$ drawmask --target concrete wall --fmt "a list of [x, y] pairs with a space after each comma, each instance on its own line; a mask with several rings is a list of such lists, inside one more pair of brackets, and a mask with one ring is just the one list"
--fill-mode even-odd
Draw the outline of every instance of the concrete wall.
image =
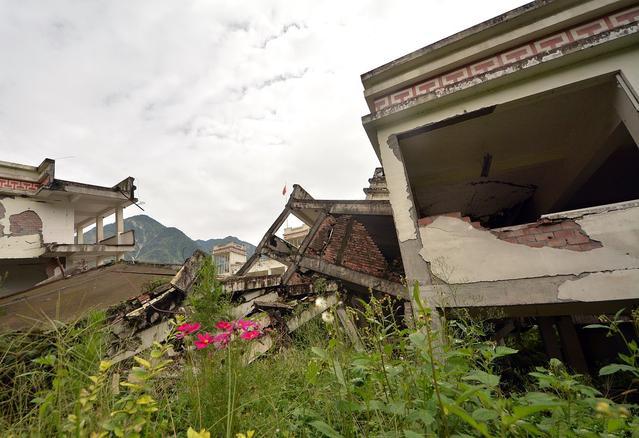
[[[549, 302], [561, 300], [556, 288], [562, 287], [560, 296], [570, 300], [579, 297], [585, 300], [601, 295], [600, 285], [604, 279], [614, 279], [619, 298], [628, 294], [639, 297], [637, 290], [639, 261], [636, 254], [636, 246], [629, 248], [631, 236], [636, 236], [636, 230], [616, 230], [607, 226], [606, 221], [620, 217], [618, 225], [623, 222], [621, 215], [632, 215], [637, 222], [637, 210], [608, 215], [605, 221], [597, 221], [604, 218], [583, 218], [580, 223], [592, 239], [601, 241], [604, 247], [581, 252], [564, 249], [520, 247], [499, 239], [490, 233], [476, 229], [458, 218], [438, 218], [437, 223], [423, 229], [418, 228], [414, 201], [403, 160], [398, 134], [466, 113], [515, 101], [602, 76], [620, 73], [635, 92], [639, 89], [639, 46], [635, 45], [623, 48], [609, 50], [592, 57], [574, 57], [571, 64], [567, 58], [553, 68], [550, 63], [539, 68], [534, 75], [513, 75], [509, 78], [495, 79], [485, 87], [473, 88], [412, 107], [375, 121], [373, 144], [379, 146], [379, 154], [384, 170], [408, 284], [416, 280], [426, 289], [431, 282], [431, 269], [435, 276], [448, 277], [448, 281], [460, 284], [483, 284], [472, 291], [478, 303], [487, 302], [484, 298], [487, 290], [483, 285], [515, 279], [530, 286], [527, 279], [568, 274], [565, 281], [554, 282], [535, 302]], [[524, 292], [513, 288], [513, 302]], [[503, 300], [496, 298], [490, 303], [503, 304]], [[505, 287], [494, 293], [501, 294], [509, 288]], [[576, 278], [578, 274], [587, 279]]]
[[[527, 243], [505, 241], [489, 230], [478, 229], [460, 218], [439, 215], [432, 223], [419, 229], [423, 247], [419, 254], [430, 264], [432, 273], [444, 282], [457, 284], [563, 275], [580, 275], [606, 271], [639, 270], [639, 206], [626, 209], [588, 214], [574, 220], [580, 227], [586, 237], [600, 245], [584, 251], [576, 251], [565, 247], [531, 246]], [[562, 220], [556, 220], [555, 225], [561, 226]], [[554, 240], [549, 236], [538, 239]], [[635, 293], [639, 299], [639, 285]], [[565, 222], [573, 223], [572, 219]]]
[[43, 243], [74, 243], [74, 211], [69, 204], [62, 202], [49, 202], [37, 201], [27, 198], [4, 197], [0, 199], [0, 259], [9, 259], [38, 257], [44, 252]]
[[271, 275], [279, 275], [284, 273], [286, 269], [285, 265], [275, 260], [271, 259], [260, 259], [256, 261], [246, 275], [262, 276]]

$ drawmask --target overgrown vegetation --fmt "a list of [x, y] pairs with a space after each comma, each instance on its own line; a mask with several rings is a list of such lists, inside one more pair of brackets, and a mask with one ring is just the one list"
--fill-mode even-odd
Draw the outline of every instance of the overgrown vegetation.
[[[370, 299], [358, 314], [361, 335], [367, 351], [360, 354], [351, 348], [335, 317], [314, 320], [291, 335], [290, 340], [269, 355], [248, 365], [240, 359], [241, 350], [194, 349], [183, 338], [159, 345], [139, 357], [116, 365], [104, 360], [109, 335], [103, 314], [95, 313], [79, 323], [64, 325], [53, 321], [50, 333], [0, 334], [0, 405], [1, 436], [170, 436], [215, 437], [239, 434], [260, 437], [465, 437], [470, 436], [493, 437], [578, 437], [639, 436], [638, 406], [624, 402], [623, 397], [612, 400], [593, 387], [585, 377], [571, 373], [556, 359], [520, 376], [524, 386], [512, 387], [502, 378], [517, 350], [488, 341], [483, 324], [460, 319], [443, 323], [440, 333], [433, 329], [431, 310], [421, 305], [415, 328], [404, 328], [388, 310], [394, 304], [389, 299]], [[228, 309], [210, 262], [204, 268], [198, 286], [189, 301], [193, 311], [188, 321], [202, 323], [202, 330], [211, 330]], [[621, 374], [628, 377], [628, 394], [637, 390], [638, 354], [636, 342], [626, 338], [628, 350], [616, 363], [602, 369], [602, 375]], [[620, 335], [618, 318], [601, 323], [614, 337]], [[633, 313], [635, 326], [639, 329], [639, 313]]]

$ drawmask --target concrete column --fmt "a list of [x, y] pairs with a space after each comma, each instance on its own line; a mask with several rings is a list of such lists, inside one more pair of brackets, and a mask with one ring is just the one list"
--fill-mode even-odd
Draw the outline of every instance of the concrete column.
[[117, 244], [121, 244], [122, 243], [121, 239], [121, 235], [124, 231], [123, 209], [121, 206], [117, 206], [119, 207], [116, 207], [115, 216], [115, 229], [116, 227], [115, 233], [116, 231]]
[[613, 102], [617, 113], [635, 142], [639, 147], [639, 101], [635, 95], [629, 83], [621, 75], [617, 75], [617, 88], [616, 88]]
[[544, 346], [548, 358], [555, 358], [563, 361], [561, 349], [555, 331], [554, 322], [552, 317], [538, 317], [537, 321]]
[[570, 316], [560, 316], [558, 319], [558, 329], [566, 362], [575, 372], [583, 374], [588, 374], [589, 372], [587, 364], [581, 345], [580, 340]]
[[[433, 324], [434, 328], [439, 328], [439, 318], [435, 310], [437, 305], [428, 264], [418, 252], [422, 249], [422, 245], [417, 222], [418, 218], [412, 192], [398, 139], [395, 135], [390, 135], [385, 143], [380, 141], [380, 153], [389, 191], [389, 198], [393, 211], [393, 218], [397, 232], [400, 249], [410, 296], [412, 301], [412, 292], [414, 281], [417, 280], [420, 286], [420, 293], [422, 300], [432, 308], [434, 312]], [[416, 303], [412, 302], [412, 306], [415, 312], [419, 309]]]
[[79, 226], [77, 227], [76, 228], [76, 232], [75, 243], [78, 244], [83, 244], [84, 242], [83, 228]]
[[95, 243], [97, 244], [102, 240], [104, 239], [103, 217], [98, 216], [97, 218], [96, 216], [96, 241]]

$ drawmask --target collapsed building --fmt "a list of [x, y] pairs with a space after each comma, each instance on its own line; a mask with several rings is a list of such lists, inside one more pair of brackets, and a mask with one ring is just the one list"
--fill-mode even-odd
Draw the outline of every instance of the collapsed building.
[[[601, 315], [639, 304], [639, 133], [639, 4], [618, 0], [561, 1], [537, 0], [376, 68], [361, 77], [370, 113], [361, 120], [382, 168], [376, 169], [362, 200], [319, 200], [296, 184], [284, 208], [262, 238], [253, 254], [244, 263], [240, 247], [220, 247], [215, 255], [225, 289], [234, 302], [233, 318], [252, 317], [282, 333], [290, 333], [333, 306], [355, 348], [361, 344], [345, 306], [374, 295], [391, 297], [408, 325], [414, 316], [414, 304], [407, 288], [417, 282], [423, 302], [453, 318], [462, 310], [495, 322], [497, 341], [524, 325], [539, 329], [548, 356], [564, 359], [574, 370], [585, 372], [595, 343], [588, 344], [581, 327]], [[125, 315], [143, 334], [167, 318], [153, 312], [153, 303], [168, 299], [173, 309], [191, 287], [171, 287], [172, 281], [156, 288]], [[279, 237], [289, 215], [297, 217], [304, 226]], [[258, 342], [255, 354], [263, 353], [278, 341], [273, 334]], [[146, 315], [141, 327], [132, 321], [140, 315]], [[278, 269], [259, 267], [268, 262]]]
[[[68, 273], [100, 265], [111, 259], [121, 259], [123, 254], [134, 249], [135, 239], [133, 231], [124, 231], [123, 209], [136, 202], [134, 178], [129, 177], [111, 187], [105, 187], [57, 179], [55, 173], [55, 160], [45, 159], [38, 167], [0, 161], [0, 274], [5, 276], [0, 293], [0, 297], [24, 289], [49, 278], [64, 276]], [[116, 232], [114, 236], [104, 237], [103, 219], [115, 215]], [[96, 226], [95, 242], [84, 242], [84, 229], [90, 226]]]
[[[376, 170], [363, 201], [318, 200], [296, 185], [284, 210], [266, 233], [253, 256], [225, 285], [252, 309], [281, 308], [301, 293], [313, 293], [313, 278], [324, 277], [349, 294], [381, 293], [390, 295], [403, 302], [406, 317], [414, 314], [407, 287], [417, 281], [422, 299], [438, 310], [453, 316], [460, 308], [496, 322], [498, 341], [524, 321], [539, 328], [548, 356], [562, 358], [577, 371], [587, 372], [588, 346], [579, 327], [601, 315], [635, 307], [639, 301], [639, 103], [639, 5], [624, 1], [534, 1], [363, 74], [364, 95], [371, 112], [361, 120], [383, 169]], [[308, 234], [298, 247], [275, 235], [290, 213], [309, 226]], [[244, 275], [262, 255], [288, 265], [284, 275], [250, 279]]]
[[465, 309], [501, 320], [506, 334], [515, 318], [530, 317], [539, 325], [548, 354], [565, 359], [575, 369], [585, 372], [588, 350], [578, 326], [598, 315], [636, 306], [639, 298], [639, 103], [639, 6], [636, 2], [591, 0], [587, 1], [535, 1], [402, 57], [362, 75], [365, 99], [371, 112], [361, 120], [385, 172], [390, 203], [406, 278], [410, 284], [417, 280], [423, 298], [442, 311]]

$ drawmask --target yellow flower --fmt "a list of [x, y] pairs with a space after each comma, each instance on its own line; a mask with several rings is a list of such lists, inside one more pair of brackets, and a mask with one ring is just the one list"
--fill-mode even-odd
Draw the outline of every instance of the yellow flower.
[[187, 432], [187, 437], [190, 438], [209, 438], [211, 437], [210, 432], [206, 431], [206, 429], [202, 429], [198, 432], [192, 428], [190, 426]]
[[610, 405], [606, 402], [600, 401], [596, 403], [595, 409], [596, 411], [602, 413], [608, 413], [610, 409]]
[[631, 415], [630, 414], [629, 410], [622, 406], [620, 407], [619, 408], [619, 413], [621, 417], [627, 418]]
[[253, 438], [255, 431], [254, 430], [250, 430], [245, 433], [247, 434], [242, 433], [238, 433], [236, 434], [236, 438]]

